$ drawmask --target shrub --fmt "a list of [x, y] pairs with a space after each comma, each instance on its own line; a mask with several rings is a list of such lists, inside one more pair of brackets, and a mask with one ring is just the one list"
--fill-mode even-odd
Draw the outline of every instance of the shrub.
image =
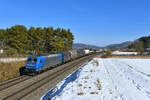
[[82, 92], [80, 92], [76, 95], [84, 95], [84, 93]]
[[107, 50], [101, 57], [102, 58], [106, 58], [112, 55], [112, 54], [111, 50]]
[[106, 53], [107, 56], [111, 56], [112, 54], [111, 50], [107, 50]]

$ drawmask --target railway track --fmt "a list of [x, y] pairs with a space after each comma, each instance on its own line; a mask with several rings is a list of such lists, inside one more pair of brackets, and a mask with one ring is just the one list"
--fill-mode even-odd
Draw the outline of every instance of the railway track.
[[25, 76], [20, 76], [16, 78], [9, 80], [0, 84], [0, 91], [1, 91], [14, 85], [22, 82], [26, 80], [31, 78], [31, 76], [27, 76], [23, 75]]
[[[40, 87], [47, 83], [48, 82], [53, 82], [53, 80], [57, 77], [61, 76], [62, 74], [67, 72], [67, 71], [72, 69], [72, 68], [76, 66], [80, 66], [84, 62], [94, 57], [96, 55], [92, 55], [78, 59], [74, 61], [69, 64], [64, 64], [67, 65], [63, 68], [52, 73], [48, 74], [44, 76], [38, 80], [29, 84], [24, 86], [22, 85], [24, 87], [16, 88], [18, 89], [13, 92], [14, 93], [9, 93], [5, 95], [4, 94], [2, 99], [1, 97], [0, 99], [5, 100], [19, 100], [28, 95], [39, 88]], [[9, 87], [7, 88], [7, 85], [8, 84], [1, 85], [6, 87], [1, 88], [3, 87], [0, 88], [0, 89], [8, 89], [5, 91], [5, 93], [9, 90], [8, 88], [14, 85], [12, 84], [16, 84], [15, 85], [19, 83], [22, 81], [20, 80], [26, 80], [26, 77], [25, 79], [21, 78], [16, 81], [13, 81], [9, 83], [11, 85], [8, 85]], [[28, 78], [30, 78], [29, 76]], [[0, 93], [1, 95], [1, 91]], [[17, 82], [18, 80], [18, 83]]]

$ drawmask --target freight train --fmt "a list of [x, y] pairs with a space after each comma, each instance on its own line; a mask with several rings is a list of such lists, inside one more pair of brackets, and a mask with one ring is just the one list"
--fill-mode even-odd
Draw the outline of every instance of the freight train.
[[57, 67], [57, 66], [70, 61], [75, 59], [80, 58], [87, 55], [91, 54], [95, 51], [86, 50], [82, 49], [77, 49], [79, 50], [74, 50], [62, 52], [54, 54], [46, 54], [38, 56], [28, 56], [26, 63], [27, 64], [23, 67], [22, 67], [19, 69], [20, 75], [33, 75], [38, 74], [44, 71], [52, 68]]

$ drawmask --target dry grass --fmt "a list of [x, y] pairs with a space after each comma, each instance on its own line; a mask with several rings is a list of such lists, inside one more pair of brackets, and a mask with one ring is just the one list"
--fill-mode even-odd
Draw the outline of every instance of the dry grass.
[[96, 66], [100, 66], [99, 65], [98, 61], [95, 62]]
[[98, 92], [90, 92], [90, 94], [98, 94]]
[[25, 61], [19, 61], [21, 62], [16, 62], [2, 63], [1, 61], [0, 66], [0, 82], [13, 78], [19, 76], [19, 68], [23, 66], [25, 66]]
[[128, 65], [131, 69], [134, 69], [132, 66]]
[[99, 66], [99, 62], [97, 60], [93, 60], [92, 64], [94, 65], [92, 66]]
[[110, 56], [104, 55], [103, 55], [98, 58], [108, 58]]
[[82, 92], [80, 92], [76, 95], [80, 95], [80, 96], [85, 94]]
[[78, 84], [79, 87], [83, 86], [81, 85], [83, 84]]
[[87, 83], [87, 81], [84, 81], [84, 83]]
[[97, 85], [96, 83], [98, 90], [101, 90], [101, 87], [100, 80], [97, 80]]
[[96, 71], [91, 69], [90, 72], [94, 72]]
[[86, 75], [85, 79], [89, 79], [88, 75], [87, 77]]

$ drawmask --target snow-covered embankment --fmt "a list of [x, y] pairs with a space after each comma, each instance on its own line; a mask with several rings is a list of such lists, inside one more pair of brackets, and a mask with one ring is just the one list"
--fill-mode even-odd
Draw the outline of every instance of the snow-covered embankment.
[[[75, 80], [72, 76], [73, 80], [68, 82], [64, 86], [64, 83], [66, 83], [66, 79], [58, 84], [55, 89], [49, 91], [42, 99], [44, 100], [46, 96], [51, 99], [60, 100], [150, 100], [150, 77], [136, 70], [136, 65], [133, 67], [131, 67], [127, 64], [123, 62], [118, 59], [106, 59], [94, 58], [93, 60], [83, 67], [76, 72], [79, 72], [74, 75], [78, 77], [75, 78]], [[54, 91], [52, 92], [50, 94], [50, 91]], [[53, 95], [56, 94], [58, 95]]]

